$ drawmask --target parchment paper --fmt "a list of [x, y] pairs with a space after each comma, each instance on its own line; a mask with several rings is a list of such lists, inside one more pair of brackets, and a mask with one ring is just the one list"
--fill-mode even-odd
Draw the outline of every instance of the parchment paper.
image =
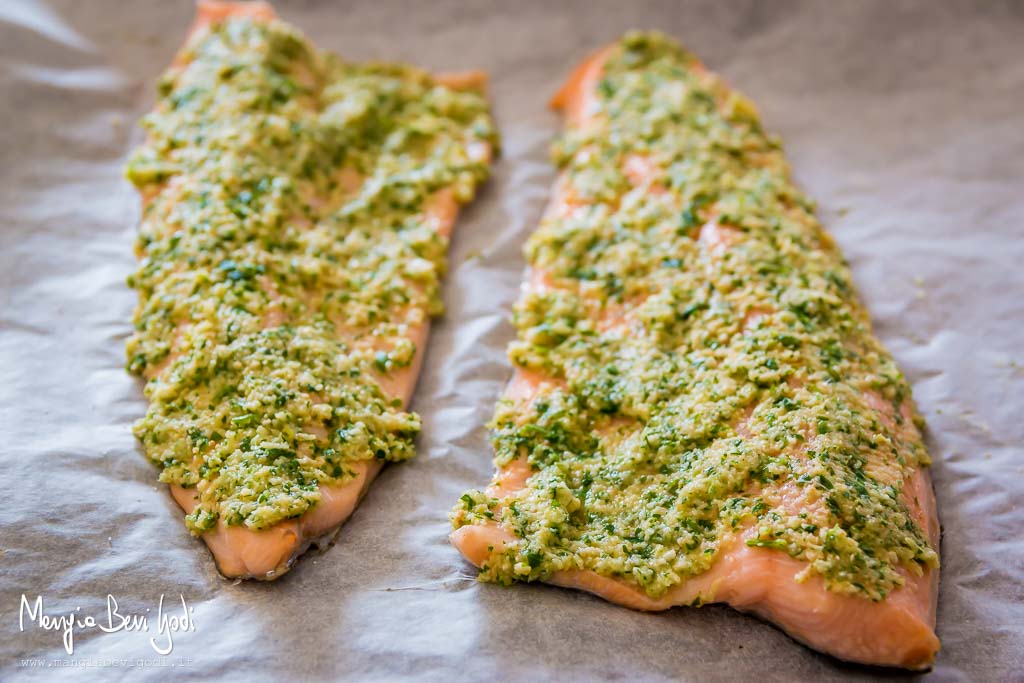
[[[190, 678], [253, 682], [310, 679], [461, 681], [604, 680], [859, 680], [892, 674], [838, 663], [797, 644], [772, 627], [719, 606], [642, 615], [581, 594], [535, 584], [504, 589], [483, 583], [446, 541], [448, 509], [465, 489], [486, 483], [492, 470], [485, 424], [510, 370], [503, 353], [512, 331], [506, 319], [521, 276], [521, 244], [538, 219], [552, 179], [546, 149], [559, 124], [545, 102], [581, 57], [631, 27], [660, 28], [680, 38], [759, 104], [769, 127], [783, 136], [798, 179], [819, 202], [824, 220], [843, 247], [881, 335], [912, 382], [928, 431], [944, 533], [938, 631], [944, 645], [930, 681], [1024, 681], [1024, 458], [1024, 270], [1024, 8], [1021, 3], [763, 2], [628, 3], [624, 2], [278, 2], [278, 10], [322, 46], [354, 59], [410, 60], [434, 69], [486, 68], [492, 74], [492, 98], [506, 146], [493, 180], [458, 225], [446, 287], [447, 315], [436, 327], [414, 403], [425, 423], [416, 460], [386, 469], [330, 551], [305, 557], [287, 577], [272, 584], [233, 583], [218, 576], [205, 545], [187, 534], [178, 510], [128, 431], [145, 409], [140, 383], [123, 371], [123, 349], [135, 296], [123, 283], [134, 264], [131, 247], [140, 201], [119, 173], [127, 153], [142, 138], [135, 121], [152, 103], [154, 82], [182, 40], [193, 10], [189, 2], [7, 2], [0, 4], [0, 571], [0, 678], [5, 680]], [[77, 629], [73, 655], [66, 654], [59, 632], [42, 630], [24, 614], [21, 598], [43, 598], [47, 614], [93, 615], [104, 624], [110, 594], [120, 615], [149, 615], [148, 631]], [[163, 644], [155, 617], [161, 593], [173, 614], [187, 601], [195, 630], [178, 634], [168, 657], [157, 655], [148, 638]]]

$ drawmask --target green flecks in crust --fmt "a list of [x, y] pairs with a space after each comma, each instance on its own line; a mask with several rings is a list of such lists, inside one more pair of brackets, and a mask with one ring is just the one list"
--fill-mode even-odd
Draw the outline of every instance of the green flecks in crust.
[[[530, 402], [501, 402], [492, 424], [498, 466], [525, 456], [533, 472], [525, 488], [499, 501], [477, 491], [467, 493], [451, 515], [454, 526], [499, 522], [519, 539], [508, 551], [491, 556], [480, 576], [495, 581], [543, 579], [558, 570], [584, 569], [635, 584], [654, 597], [710, 567], [723, 547], [739, 544], [785, 552], [807, 564], [800, 580], [817, 573], [830, 589], [880, 599], [905, 581], [902, 572], [937, 565], [937, 557], [900, 494], [913, 469], [929, 464], [915, 420], [903, 416], [911, 408], [908, 384], [871, 332], [867, 314], [857, 300], [846, 263], [816, 219], [813, 204], [793, 184], [778, 140], [763, 131], [754, 106], [703, 69], [692, 55], [659, 34], [633, 33], [623, 38], [607, 63], [598, 89], [599, 109], [589, 124], [568, 130], [553, 147], [575, 210], [546, 218], [525, 248], [529, 265], [550, 277], [554, 287], [524, 294], [513, 312], [518, 335], [508, 354], [516, 366], [559, 381]], [[632, 156], [643, 157], [652, 169], [637, 185], [624, 170]], [[726, 244], [714, 245], [715, 230], [726, 235]]]
[[134, 427], [148, 457], [162, 467], [161, 481], [195, 489], [199, 503], [185, 521], [196, 534], [213, 528], [218, 521], [260, 529], [302, 514], [319, 501], [319, 484], [340, 484], [354, 476], [352, 463], [372, 459], [395, 461], [410, 458], [421, 421], [380, 389], [378, 379], [410, 365], [416, 351], [408, 332], [441, 310], [439, 283], [448, 242], [423, 215], [432, 194], [449, 187], [458, 201], [467, 202], [488, 173], [486, 158], [473, 151], [497, 141], [483, 96], [445, 88], [423, 72], [408, 66], [348, 64], [315, 49], [287, 24], [231, 19], [197, 35], [160, 82], [158, 105], [143, 121], [149, 137], [127, 166], [126, 175], [148, 198], [138, 236], [139, 267], [128, 282], [140, 293], [134, 333], [127, 343], [128, 369], [151, 378], [146, 387], [151, 409]]

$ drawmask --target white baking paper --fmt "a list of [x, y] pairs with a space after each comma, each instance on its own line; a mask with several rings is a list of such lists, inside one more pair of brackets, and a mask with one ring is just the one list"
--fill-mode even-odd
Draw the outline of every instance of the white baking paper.
[[[448, 542], [446, 513], [465, 489], [485, 484], [492, 470], [485, 424], [510, 371], [503, 351], [512, 334], [507, 319], [522, 272], [521, 245], [542, 211], [552, 177], [546, 147], [560, 125], [545, 103], [579, 59], [629, 28], [659, 28], [679, 38], [759, 104], [768, 126], [783, 136], [799, 182], [820, 202], [822, 216], [848, 257], [876, 327], [912, 382], [927, 430], [944, 533], [938, 631], [944, 645], [930, 681], [1024, 681], [1024, 456], [1024, 4], [1007, 2], [519, 2], [279, 2], [278, 11], [324, 47], [352, 59], [409, 60], [436, 70], [487, 68], [505, 148], [492, 180], [458, 225], [446, 287], [447, 314], [435, 329], [414, 404], [425, 422], [416, 460], [387, 468], [330, 550], [305, 556], [290, 574], [271, 585], [220, 578], [204, 544], [188, 535], [175, 505], [128, 431], [145, 409], [141, 383], [123, 371], [123, 341], [129, 332], [134, 295], [125, 285], [140, 202], [120, 171], [140, 135], [135, 122], [153, 103], [153, 84], [185, 36], [191, 3], [157, 0], [32, 2], [0, 2], [0, 680], [227, 680], [605, 681], [864, 680], [893, 674], [835, 662], [796, 643], [769, 625], [718, 606], [643, 615], [558, 587], [484, 585]], [[75, 626], [72, 655], [65, 650], [59, 616], [109, 623], [108, 608], [119, 630]], [[188, 615], [170, 645], [157, 617], [162, 594], [164, 617]], [[36, 599], [55, 622], [42, 629]]]

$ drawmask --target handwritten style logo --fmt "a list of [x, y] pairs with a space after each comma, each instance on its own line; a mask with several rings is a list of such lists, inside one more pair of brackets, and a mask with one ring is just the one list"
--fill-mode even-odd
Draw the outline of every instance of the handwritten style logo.
[[[152, 610], [148, 607], [143, 614], [121, 613], [115, 596], [108, 594], [106, 600], [106, 614], [99, 618], [89, 615], [80, 615], [81, 607], [64, 614], [50, 614], [46, 612], [43, 598], [37, 595], [31, 603], [25, 594], [21, 594], [19, 614], [19, 630], [23, 632], [34, 625], [38, 629], [61, 633], [65, 651], [69, 655], [74, 654], [74, 641], [76, 633], [91, 630], [98, 630], [104, 633], [129, 632], [151, 632], [150, 615]], [[166, 656], [173, 652], [175, 633], [195, 632], [194, 608], [188, 605], [183, 595], [179, 595], [180, 609], [165, 608], [165, 596], [160, 594], [156, 615], [156, 635], [149, 638], [150, 645], [157, 654]]]

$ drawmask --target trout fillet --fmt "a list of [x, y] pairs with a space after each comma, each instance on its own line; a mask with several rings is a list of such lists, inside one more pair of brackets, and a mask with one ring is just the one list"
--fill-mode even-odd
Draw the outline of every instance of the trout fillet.
[[778, 140], [764, 131], [755, 108], [676, 43], [657, 33], [632, 33], [584, 61], [553, 100], [568, 122], [553, 151], [560, 172], [549, 208], [526, 248], [529, 273], [513, 317], [519, 335], [508, 351], [516, 370], [493, 421], [497, 471], [489, 489], [469, 491], [452, 513], [452, 542], [489, 582], [539, 581], [590, 592], [626, 607], [647, 610], [720, 602], [762, 617], [813, 648], [848, 661], [920, 670], [930, 667], [940, 644], [935, 634], [939, 528], [925, 450], [908, 385], [871, 330], [842, 256], [817, 221], [812, 203], [793, 185]]
[[484, 95], [485, 75], [479, 72], [435, 76], [408, 65], [350, 64], [317, 49], [264, 3], [201, 2], [187, 42], [162, 80], [156, 109], [143, 120], [148, 140], [129, 162], [127, 174], [143, 195], [143, 215], [137, 246], [141, 266], [129, 281], [140, 293], [133, 335], [127, 345], [129, 370], [146, 378], [150, 409], [134, 430], [185, 513], [188, 529], [206, 542], [224, 576], [263, 579], [279, 578], [311, 544], [331, 539], [386, 462], [411, 458], [420, 418], [407, 410], [425, 350], [431, 316], [441, 313], [440, 287], [449, 237], [460, 205], [469, 201], [487, 174], [496, 139]]

